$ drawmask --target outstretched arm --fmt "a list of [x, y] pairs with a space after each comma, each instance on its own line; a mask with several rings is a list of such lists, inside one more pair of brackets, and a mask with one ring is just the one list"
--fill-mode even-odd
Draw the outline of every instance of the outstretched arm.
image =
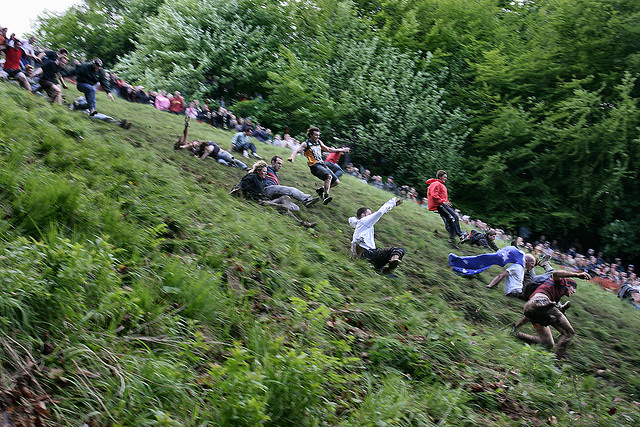
[[491, 282], [485, 287], [490, 288], [492, 288], [502, 281], [505, 278], [509, 275], [509, 272], [505, 270], [493, 278]]
[[302, 152], [306, 149], [306, 143], [303, 143], [299, 145], [297, 149], [292, 152], [291, 156], [287, 159], [289, 162], [293, 162], [298, 154]]
[[190, 117], [186, 115], [185, 120], [185, 125], [184, 129], [183, 134], [176, 142], [174, 145], [174, 149], [179, 149], [186, 148], [187, 144], [188, 133], [189, 121]]
[[571, 272], [563, 270], [557, 270], [552, 273], [552, 277], [554, 280], [558, 280], [564, 278], [579, 278], [585, 280], [589, 280], [592, 278], [591, 277], [588, 273], [584, 272]]

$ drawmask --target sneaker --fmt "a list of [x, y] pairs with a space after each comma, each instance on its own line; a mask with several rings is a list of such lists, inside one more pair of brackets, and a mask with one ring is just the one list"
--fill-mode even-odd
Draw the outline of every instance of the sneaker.
[[459, 236], [459, 242], [460, 244], [464, 244], [464, 243], [468, 242], [471, 236], [471, 234], [464, 234]]
[[324, 193], [324, 188], [322, 187], [320, 188], [318, 188], [315, 190], [319, 197], [323, 197]]
[[309, 208], [316, 204], [320, 199], [320, 197], [316, 197], [309, 199], [303, 203], [306, 208]]
[[255, 158], [259, 159], [263, 159], [263, 157], [262, 157], [255, 152], [253, 152], [252, 155]]
[[95, 110], [91, 110], [89, 114], [90, 116], [94, 116], [98, 113], [97, 110], [93, 109]]
[[244, 150], [242, 155], [244, 155], [242, 156], [248, 159], [250, 158], [248, 154], [248, 151], [246, 150]]
[[326, 205], [332, 201], [332, 197], [327, 194], [324, 194], [323, 197], [323, 204]]

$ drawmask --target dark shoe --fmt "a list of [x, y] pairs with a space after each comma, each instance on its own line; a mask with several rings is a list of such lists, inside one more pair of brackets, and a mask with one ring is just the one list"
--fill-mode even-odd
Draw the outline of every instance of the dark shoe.
[[322, 188], [318, 188], [315, 190], [319, 197], [323, 197], [324, 192], [324, 188], [320, 187]]
[[324, 194], [323, 197], [323, 204], [326, 205], [332, 201], [332, 197], [327, 194]]
[[316, 204], [320, 199], [319, 197], [315, 197], [303, 202], [303, 203], [306, 208], [309, 208]]
[[513, 337], [517, 337], [518, 336], [518, 332], [514, 322], [510, 325], [511, 331], [510, 329], [510, 333]]
[[95, 116], [97, 114], [97, 110], [93, 110], [88, 114], [91, 116]]

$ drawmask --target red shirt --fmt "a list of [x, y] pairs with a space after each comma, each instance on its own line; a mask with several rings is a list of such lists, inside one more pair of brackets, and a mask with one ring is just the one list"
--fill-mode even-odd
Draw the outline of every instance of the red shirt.
[[182, 97], [174, 96], [170, 101], [170, 105], [169, 110], [176, 113], [181, 113], [185, 110], [185, 105]]
[[439, 206], [448, 201], [448, 193], [443, 181], [433, 178], [426, 181], [429, 186], [427, 190], [427, 199], [428, 209], [431, 211], [435, 211]]
[[17, 49], [13, 47], [8, 47], [5, 51], [5, 63], [3, 68], [6, 70], [20, 70], [20, 61], [22, 54], [22, 49]]
[[536, 289], [531, 295], [533, 296], [537, 293], [542, 293], [548, 296], [551, 301], [555, 302], [559, 302], [562, 296], [567, 295], [567, 287], [569, 286], [566, 279], [562, 278], [557, 281], [557, 282], [552, 279], [549, 279], [539, 286]]

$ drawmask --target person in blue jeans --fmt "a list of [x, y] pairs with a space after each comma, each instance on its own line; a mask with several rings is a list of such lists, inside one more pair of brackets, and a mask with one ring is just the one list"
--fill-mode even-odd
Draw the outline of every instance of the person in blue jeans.
[[77, 83], [77, 89], [84, 94], [89, 106], [91, 116], [96, 115], [96, 84], [99, 83], [110, 99], [114, 101], [109, 82], [106, 78], [101, 58], [95, 58], [92, 62], [82, 63], [76, 66], [74, 74], [76, 75]]

